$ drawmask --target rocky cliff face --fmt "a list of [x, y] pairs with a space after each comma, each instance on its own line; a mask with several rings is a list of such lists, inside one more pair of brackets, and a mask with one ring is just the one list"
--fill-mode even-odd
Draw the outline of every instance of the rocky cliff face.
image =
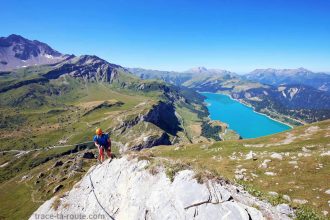
[[122, 148], [120, 149], [122, 152], [130, 149], [139, 150], [144, 148], [148, 148], [159, 145], [170, 145], [174, 135], [176, 137], [177, 132], [182, 130], [181, 126], [175, 114], [175, 106], [171, 103], [166, 103], [161, 101], [151, 105], [147, 103], [143, 103], [135, 108], [134, 113], [121, 116], [117, 117], [118, 124], [111, 130], [111, 135], [116, 137], [116, 140]]
[[0, 70], [9, 70], [24, 67], [35, 65], [56, 63], [64, 59], [66, 56], [53, 49], [46, 44], [35, 40], [31, 41], [20, 36], [13, 34], [7, 37], [0, 37]]
[[111, 83], [118, 76], [118, 72], [117, 68], [121, 68], [119, 65], [111, 64], [100, 58], [96, 56], [83, 55], [78, 57], [71, 57], [65, 61], [58, 64], [55, 68], [44, 75], [47, 79], [55, 79], [62, 75], [67, 74], [73, 77], [78, 78], [82, 78], [85, 80], [92, 82], [107, 82]]
[[178, 119], [176, 115], [175, 114], [175, 108], [173, 104], [174, 103], [166, 103], [161, 101], [150, 110], [146, 116], [145, 114], [144, 120], [158, 125], [160, 128], [172, 135], [176, 135], [177, 132], [182, 130], [182, 128], [180, 128], [180, 124]]
[[[261, 219], [290, 219], [285, 215], [275, 210], [271, 205], [256, 199], [238, 187], [228, 184], [222, 181], [212, 180], [208, 180], [203, 183], [198, 183], [194, 177], [194, 172], [190, 170], [183, 170], [177, 173], [172, 182], [166, 175], [163, 167], [158, 167], [157, 171], [150, 172], [147, 168], [149, 163], [148, 161], [134, 159], [129, 160], [125, 157], [120, 159], [115, 159], [110, 163], [107, 161], [99, 166], [93, 166], [80, 182], [75, 185], [72, 190], [60, 197], [54, 197], [43, 204], [32, 215], [29, 219], [37, 219], [43, 214], [62, 215], [79, 214], [88, 216], [91, 215], [102, 215], [106, 219], [201, 219], [229, 219], [233, 220], [238, 219], [254, 220]], [[258, 206], [258, 209], [251, 207]]]

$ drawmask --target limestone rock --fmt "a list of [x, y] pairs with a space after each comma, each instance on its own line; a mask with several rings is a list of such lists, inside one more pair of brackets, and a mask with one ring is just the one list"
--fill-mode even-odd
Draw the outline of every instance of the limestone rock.
[[296, 161], [289, 161], [288, 163], [292, 165], [297, 165], [299, 163]]
[[271, 192], [273, 191], [267, 193], [270, 195], [273, 196], [278, 196], [278, 193], [276, 192]]
[[319, 155], [323, 157], [324, 156], [330, 156], [330, 150], [325, 152], [324, 152]]
[[276, 206], [276, 209], [281, 213], [288, 215], [292, 215], [293, 213], [293, 211], [291, 207], [287, 204], [280, 204]]
[[271, 156], [272, 159], [277, 159], [282, 160], [283, 158], [283, 156], [281, 154], [277, 153], [273, 153]]
[[303, 199], [293, 199], [293, 203], [302, 204], [300, 205], [308, 203], [308, 201]]
[[[153, 175], [146, 169], [149, 162], [135, 159], [129, 160], [125, 157], [118, 159], [113, 159], [111, 163], [106, 162], [97, 166], [93, 166], [83, 178], [62, 198], [57, 210], [52, 209], [52, 205], [56, 199], [56, 196], [47, 201], [36, 210], [29, 219], [36, 219], [35, 214], [55, 214], [60, 213], [64, 215], [75, 213], [79, 213], [87, 215], [96, 213], [105, 215], [105, 219], [109, 219], [113, 218], [118, 220], [125, 219], [213, 219], [254, 220], [265, 219], [290, 219], [289, 217], [281, 213], [268, 203], [261, 201], [247, 193], [243, 189], [237, 190], [238, 186], [234, 186], [224, 181], [214, 179], [206, 180], [202, 185], [194, 178], [195, 174], [192, 170], [185, 170], [177, 172], [172, 183], [165, 173], [165, 168], [160, 168], [160, 171]], [[252, 207], [257, 205], [258, 209]]]
[[252, 152], [254, 151], [250, 151], [246, 156], [245, 159], [248, 160], [256, 158], [256, 154], [254, 153]]
[[283, 199], [288, 200], [286, 201], [291, 202], [291, 200], [290, 196], [286, 195], [283, 195]]
[[262, 165], [261, 163], [259, 167], [261, 168], [265, 168], [264, 169], [268, 168], [268, 163], [272, 161], [269, 159], [265, 159], [262, 163]]
[[272, 172], [268, 172], [270, 171], [266, 172], [265, 171], [265, 175], [272, 176], [276, 176], [276, 173]]

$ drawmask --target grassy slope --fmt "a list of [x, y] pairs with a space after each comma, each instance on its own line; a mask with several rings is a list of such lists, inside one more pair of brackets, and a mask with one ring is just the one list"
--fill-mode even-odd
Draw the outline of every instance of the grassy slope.
[[[82, 162], [82, 170], [78, 172], [70, 172], [72, 176], [68, 177], [69, 169], [64, 165], [61, 167], [53, 168], [54, 162], [60, 159], [56, 158], [24, 172], [19, 172], [15, 177], [0, 185], [0, 198], [1, 196], [0, 205], [0, 219], [26, 219], [45, 201], [54, 196], [53, 189], [60, 184], [64, 186], [58, 193], [58, 195], [72, 188], [75, 183], [79, 181], [84, 174], [95, 161], [87, 159], [80, 159]], [[60, 160], [66, 163], [68, 161], [76, 157], [76, 155], [68, 155], [66, 156], [61, 156]], [[43, 178], [38, 178], [39, 173], [44, 173]], [[26, 176], [27, 180], [22, 180], [22, 176]]]
[[[124, 91], [120, 92], [113, 89], [107, 84], [88, 83], [84, 84], [78, 82], [69, 77], [51, 81], [50, 85], [59, 90], [64, 95], [44, 95], [43, 92], [46, 86], [32, 85], [26, 86], [0, 94], [2, 100], [6, 100], [7, 105], [1, 107], [0, 112], [1, 119], [0, 138], [1, 150], [18, 149], [27, 149], [36, 148], [58, 144], [59, 140], [68, 138], [67, 143], [75, 143], [89, 140], [92, 133], [96, 126], [103, 125], [102, 120], [111, 113], [121, 113], [144, 101], [157, 99], [157, 94], [144, 95], [129, 93]], [[121, 105], [98, 109], [85, 116], [84, 115], [89, 108], [93, 106], [93, 101], [106, 101], [113, 100], [124, 103]], [[22, 106], [16, 107], [10, 107], [11, 103], [18, 100], [27, 93], [26, 90], [33, 90], [33, 96], [30, 98], [25, 98], [19, 101]], [[68, 84], [70, 85], [61, 90], [61, 86]], [[41, 103], [35, 103], [44, 98]], [[112, 117], [108, 117], [110, 122]]]
[[[304, 199], [308, 200], [308, 206], [314, 208], [319, 211], [330, 211], [328, 203], [330, 196], [324, 192], [329, 189], [330, 169], [330, 163], [329, 156], [321, 156], [321, 154], [330, 150], [330, 120], [306, 126], [298, 127], [291, 131], [255, 139], [217, 142], [213, 144], [198, 144], [188, 145], [180, 148], [170, 147], [156, 147], [148, 151], [157, 157], [167, 158], [184, 163], [189, 164], [199, 171], [203, 171], [208, 170], [219, 176], [235, 181], [235, 171], [242, 169], [247, 169], [244, 173], [245, 181], [237, 181], [240, 183], [248, 186], [256, 192], [262, 191], [256, 195], [267, 195], [267, 192], [272, 191], [278, 192], [281, 195], [287, 194], [293, 199]], [[273, 159], [270, 157], [273, 152], [279, 153], [283, 156], [283, 160]], [[251, 151], [256, 154], [255, 160], [251, 159], [246, 160], [246, 155]], [[271, 159], [267, 168], [261, 168], [260, 166], [265, 159]], [[275, 172], [276, 176], [268, 176], [264, 172]], [[297, 167], [293, 164], [288, 161], [297, 161]], [[284, 201], [278, 198], [278, 202]]]

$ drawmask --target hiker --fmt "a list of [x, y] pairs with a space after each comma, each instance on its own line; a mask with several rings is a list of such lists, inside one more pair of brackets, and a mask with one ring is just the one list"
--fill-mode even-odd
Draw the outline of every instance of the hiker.
[[103, 133], [101, 129], [102, 128], [98, 128], [97, 130], [96, 128], [96, 134], [94, 137], [94, 143], [97, 148], [98, 146], [99, 151], [98, 160], [101, 164], [104, 160], [104, 151], [106, 151], [108, 158], [112, 158], [111, 147], [111, 141], [108, 134]]

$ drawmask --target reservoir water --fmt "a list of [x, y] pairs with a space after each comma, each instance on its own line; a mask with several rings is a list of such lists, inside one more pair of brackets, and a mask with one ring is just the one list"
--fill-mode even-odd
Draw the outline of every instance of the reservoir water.
[[208, 109], [210, 113], [210, 118], [213, 120], [219, 120], [228, 124], [230, 129], [234, 130], [238, 133], [244, 138], [254, 138], [258, 137], [272, 134], [291, 129], [288, 125], [279, 122], [271, 119], [268, 117], [255, 112], [252, 108], [244, 105], [237, 101], [232, 99], [228, 96], [220, 94], [210, 93], [200, 93], [206, 97], [206, 101], [208, 104]]

